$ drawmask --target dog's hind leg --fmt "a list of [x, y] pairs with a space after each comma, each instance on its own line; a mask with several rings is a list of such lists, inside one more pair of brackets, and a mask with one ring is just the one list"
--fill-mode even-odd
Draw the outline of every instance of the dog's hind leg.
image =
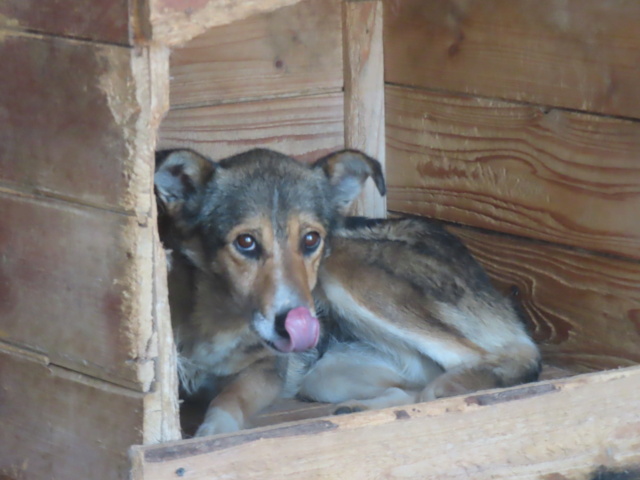
[[345, 413], [415, 403], [423, 386], [442, 373], [442, 369], [426, 358], [406, 352], [404, 356], [392, 357], [365, 344], [354, 342], [331, 345], [325, 354], [313, 367], [305, 377], [298, 395], [311, 400], [338, 404], [336, 413]]

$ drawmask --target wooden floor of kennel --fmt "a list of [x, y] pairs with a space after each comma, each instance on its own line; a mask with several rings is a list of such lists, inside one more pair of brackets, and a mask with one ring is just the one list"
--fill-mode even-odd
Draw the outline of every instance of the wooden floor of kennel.
[[[4, 0], [0, 8], [0, 480], [57, 479], [293, 478], [534, 479], [557, 480], [592, 478], [598, 467], [638, 472], [640, 461], [640, 34], [640, 3], [623, 0], [245, 0]], [[157, 238], [152, 182], [153, 152], [156, 147], [188, 146], [217, 158], [258, 145], [274, 148], [306, 160], [341, 147], [359, 148], [385, 161], [389, 188], [387, 203], [369, 189], [358, 208], [365, 213], [407, 212], [448, 221], [487, 269], [498, 287], [521, 303], [545, 359], [547, 380], [524, 386], [374, 412], [330, 417], [327, 407], [314, 405], [292, 411], [287, 404], [261, 416], [258, 428], [226, 436], [181, 441], [163, 254]]]

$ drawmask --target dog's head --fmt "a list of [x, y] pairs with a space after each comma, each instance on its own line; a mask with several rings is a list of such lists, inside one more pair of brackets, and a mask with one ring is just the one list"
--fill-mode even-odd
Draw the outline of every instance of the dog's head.
[[312, 292], [316, 284], [319, 265], [327, 253], [332, 229], [348, 211], [349, 207], [359, 194], [366, 179], [371, 176], [381, 194], [386, 192], [380, 163], [356, 150], [345, 150], [327, 156], [310, 165], [303, 164], [289, 157], [270, 150], [256, 149], [215, 163], [187, 149], [159, 153], [155, 177], [155, 186], [162, 218], [169, 221], [162, 239], [169, 238], [172, 249], [179, 243], [197, 267], [206, 274], [220, 279], [229, 293], [229, 298], [245, 315], [252, 327], [267, 344], [281, 352], [302, 351], [317, 345], [320, 327], [315, 314]]

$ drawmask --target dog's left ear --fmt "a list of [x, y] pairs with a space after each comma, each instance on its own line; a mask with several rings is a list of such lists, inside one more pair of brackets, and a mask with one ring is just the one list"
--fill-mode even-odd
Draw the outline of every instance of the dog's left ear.
[[357, 150], [348, 149], [333, 153], [318, 160], [313, 164], [313, 168], [322, 168], [332, 188], [333, 198], [340, 212], [344, 214], [348, 214], [348, 208], [361, 192], [367, 178], [371, 177], [381, 195], [385, 196], [386, 188], [382, 168], [378, 161]]

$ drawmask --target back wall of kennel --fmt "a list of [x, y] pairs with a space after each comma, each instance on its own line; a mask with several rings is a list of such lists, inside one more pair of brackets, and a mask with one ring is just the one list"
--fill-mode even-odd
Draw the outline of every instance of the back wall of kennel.
[[[0, 80], [0, 388], [0, 478], [175, 478], [181, 467], [195, 478], [226, 474], [259, 479], [265, 468], [318, 478], [340, 472], [350, 478], [369, 478], [382, 471], [389, 477], [424, 478], [426, 464], [435, 477], [465, 478], [461, 464], [477, 478], [540, 478], [541, 474], [583, 479], [598, 464], [617, 466], [640, 462], [640, 408], [635, 398], [640, 382], [640, 238], [640, 97], [636, 89], [640, 55], [640, 5], [623, 0], [571, 0], [542, 3], [531, 0], [323, 0], [240, 2], [217, 0], [110, 0], [105, 2], [8, 0], [0, 5], [2, 62]], [[358, 211], [372, 215], [409, 212], [445, 220], [486, 267], [498, 287], [521, 304], [547, 363], [569, 373], [600, 372], [541, 384], [503, 399], [495, 393], [327, 420], [304, 422], [227, 437], [134, 448], [129, 459], [128, 446], [173, 441], [179, 438], [174, 357], [169, 324], [163, 255], [157, 239], [152, 183], [153, 151], [157, 148], [191, 147], [216, 159], [256, 146], [274, 148], [308, 161], [341, 147], [359, 148], [385, 162], [389, 191], [386, 201], [368, 189]], [[347, 448], [373, 460], [367, 467], [345, 455]], [[454, 462], [443, 447], [452, 443], [466, 455]], [[526, 446], [538, 436], [545, 439], [544, 448]], [[276, 447], [281, 462], [270, 460]]]

